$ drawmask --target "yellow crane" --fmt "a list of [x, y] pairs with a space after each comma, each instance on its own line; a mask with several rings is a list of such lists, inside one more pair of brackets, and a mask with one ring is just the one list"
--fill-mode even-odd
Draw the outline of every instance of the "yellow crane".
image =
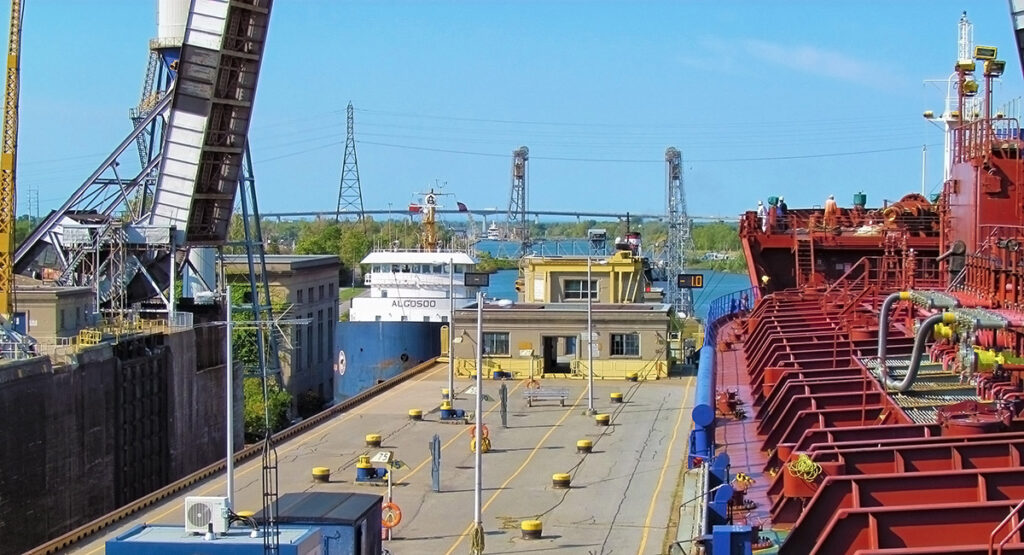
[[20, 58], [23, 4], [25, 0], [11, 0], [10, 28], [5, 85], [2, 133], [2, 150], [0, 150], [0, 314], [8, 323], [12, 321], [14, 314], [14, 274], [16, 181], [15, 177], [18, 129], [18, 110], [20, 87]]

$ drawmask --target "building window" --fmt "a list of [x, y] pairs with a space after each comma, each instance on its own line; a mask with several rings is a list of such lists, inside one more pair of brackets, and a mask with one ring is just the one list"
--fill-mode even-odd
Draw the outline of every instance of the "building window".
[[313, 287], [309, 287], [307, 293], [307, 298], [309, 303], [311, 303], [315, 302], [314, 291]]
[[509, 344], [509, 332], [483, 332], [483, 339], [484, 355], [510, 355]]
[[65, 326], [65, 309], [61, 308], [63, 309], [60, 309], [59, 322], [59, 330], [64, 330]]
[[294, 345], [294, 355], [291, 357], [294, 364], [293, 372], [297, 372], [302, 370], [302, 356], [303, 352], [302, 345], [302, 330], [298, 328], [295, 332]]
[[323, 362], [325, 354], [326, 343], [324, 333], [324, 324], [323, 320], [324, 312], [323, 310], [318, 310], [317, 315], [317, 333], [318, 347], [317, 362]]
[[577, 338], [574, 335], [565, 337], [564, 351], [563, 355], [575, 355], [576, 353]]
[[301, 305], [304, 301], [303, 300], [303, 290], [299, 288], [296, 292], [296, 303]]
[[611, 356], [640, 356], [639, 341], [639, 333], [628, 333], [626, 334], [611, 334]]
[[322, 301], [325, 297], [325, 286], [321, 284], [318, 288], [319, 300]]
[[[313, 328], [312, 324], [313, 318], [313, 313], [309, 312], [306, 317], [310, 320], [310, 324], [306, 324], [306, 366], [311, 369], [313, 365], [314, 342], [313, 335]], [[311, 296], [312, 289], [310, 287], [310, 298]]]
[[[564, 300], [568, 301], [575, 300], [586, 300], [587, 296], [586, 285], [588, 280], [572, 279], [566, 279], [564, 285]], [[596, 300], [597, 298], [597, 280], [590, 280], [590, 298]]]

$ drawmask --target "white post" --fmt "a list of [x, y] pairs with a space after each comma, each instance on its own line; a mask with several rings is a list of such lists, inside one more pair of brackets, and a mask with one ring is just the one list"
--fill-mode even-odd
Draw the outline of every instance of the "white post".
[[475, 474], [474, 507], [475, 522], [477, 527], [482, 527], [481, 502], [482, 480], [482, 405], [482, 372], [483, 336], [482, 319], [483, 289], [477, 291], [477, 334], [476, 357], [476, 385], [475, 418]]
[[453, 258], [450, 258], [449, 265], [449, 298], [450, 304], [448, 341], [449, 369], [448, 383], [449, 401], [453, 402], [455, 398], [454, 391], [454, 338], [455, 328], [454, 324], [455, 312], [454, 279], [454, 265]]
[[[169, 302], [168, 309], [168, 327], [175, 321], [175, 288], [176, 290], [175, 277], [176, 270], [175, 265], [175, 256], [171, 255], [169, 262], [169, 277], [170, 283], [168, 291]], [[97, 303], [99, 300], [97, 297]], [[98, 310], [99, 305], [97, 305]]]
[[233, 330], [232, 319], [232, 309], [231, 286], [226, 286], [225, 300], [226, 308], [226, 345], [225, 356], [226, 378], [226, 473], [226, 496], [228, 500], [228, 507], [233, 509], [234, 483], [233, 411], [233, 343], [232, 334]]
[[922, 167], [921, 188], [921, 192], [922, 196], [926, 196], [926, 186], [927, 152], [927, 144], [922, 145]]
[[[389, 504], [392, 503], [392, 474], [394, 469], [393, 462], [389, 457], [387, 476], [388, 481], [387, 486], [387, 501]], [[387, 540], [392, 540], [392, 532], [391, 528], [387, 528]]]
[[592, 303], [592, 281], [591, 258], [588, 253], [587, 260], [587, 339], [586, 343], [588, 351], [588, 413], [593, 414], [596, 412], [594, 406], [593, 381], [594, 377], [593, 360], [593, 348]]

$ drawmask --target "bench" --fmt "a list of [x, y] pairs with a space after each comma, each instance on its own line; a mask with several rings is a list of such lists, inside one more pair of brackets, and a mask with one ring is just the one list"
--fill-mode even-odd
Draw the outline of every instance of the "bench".
[[568, 388], [551, 388], [537, 387], [539, 388], [528, 389], [523, 392], [523, 398], [527, 401], [527, 405], [532, 407], [534, 401], [551, 400], [558, 400], [563, 407], [569, 392]]

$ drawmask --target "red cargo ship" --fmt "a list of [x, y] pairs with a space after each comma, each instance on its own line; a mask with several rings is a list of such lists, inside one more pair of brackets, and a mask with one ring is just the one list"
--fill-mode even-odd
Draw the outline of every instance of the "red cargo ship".
[[794, 210], [763, 223], [753, 211], [742, 216], [740, 232], [754, 289], [717, 300], [709, 315], [708, 343], [702, 351], [689, 464], [703, 476], [707, 508], [701, 543], [706, 552], [843, 555], [951, 553], [962, 554], [1024, 553], [1024, 386], [1024, 167], [1019, 120], [993, 112], [991, 86], [1005, 66], [993, 48], [976, 47], [969, 57], [959, 56], [951, 82], [956, 94], [940, 118], [947, 125], [948, 177], [935, 200], [914, 193], [872, 210], [858, 194], [852, 209]]

